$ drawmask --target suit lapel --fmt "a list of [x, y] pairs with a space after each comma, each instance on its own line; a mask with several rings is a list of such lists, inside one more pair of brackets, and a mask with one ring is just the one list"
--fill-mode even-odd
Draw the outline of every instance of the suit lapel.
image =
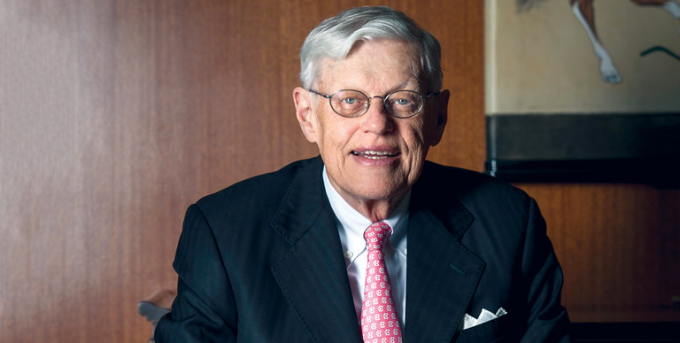
[[271, 270], [286, 298], [297, 312], [309, 332], [316, 342], [361, 342], [361, 336], [355, 311], [340, 240], [337, 232], [336, 221], [324, 192], [321, 174], [322, 162], [318, 159], [313, 164], [298, 173], [272, 223], [273, 228], [291, 245], [290, 249]]
[[[289, 303], [294, 307], [315, 342], [333, 342], [337, 343], [362, 342], [360, 330], [354, 307], [342, 250], [336, 227], [336, 220], [326, 197], [321, 176], [322, 160], [318, 158], [298, 172], [272, 222], [272, 227], [290, 244], [290, 248], [273, 268], [272, 272]], [[472, 215], [456, 200], [450, 200], [456, 196], [432, 199], [433, 187], [420, 182], [413, 189], [408, 230], [407, 287], [406, 325], [403, 332], [405, 342], [450, 342], [453, 338], [473, 295], [485, 266], [484, 262], [467, 250], [459, 241], [461, 237], [473, 221]]]
[[473, 295], [485, 266], [484, 262], [467, 250], [458, 240], [472, 223], [474, 217], [456, 200], [438, 199], [432, 200], [432, 190], [414, 187], [408, 232], [407, 284], [405, 342], [451, 342]]

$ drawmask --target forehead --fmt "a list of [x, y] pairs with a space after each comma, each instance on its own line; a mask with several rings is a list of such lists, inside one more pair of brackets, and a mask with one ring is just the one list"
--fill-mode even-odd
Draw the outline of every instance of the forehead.
[[318, 81], [324, 87], [334, 87], [333, 91], [343, 88], [349, 88], [368, 91], [386, 91], [404, 88], [415, 89], [420, 83], [419, 53], [416, 47], [406, 42], [390, 40], [378, 40], [376, 41], [362, 41], [357, 43], [346, 58], [339, 60], [326, 59], [321, 61], [321, 68]]

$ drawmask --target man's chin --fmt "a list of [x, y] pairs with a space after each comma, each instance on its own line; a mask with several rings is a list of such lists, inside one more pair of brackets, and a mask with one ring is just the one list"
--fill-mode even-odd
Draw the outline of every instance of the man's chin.
[[385, 201], [389, 201], [400, 200], [406, 194], [408, 190], [404, 190], [399, 188], [395, 188], [394, 185], [387, 185], [379, 186], [381, 185], [372, 184], [359, 189], [355, 194], [356, 198], [366, 202]]

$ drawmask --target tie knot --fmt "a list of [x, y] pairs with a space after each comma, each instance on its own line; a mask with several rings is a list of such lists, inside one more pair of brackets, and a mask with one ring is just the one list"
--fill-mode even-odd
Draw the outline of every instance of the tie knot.
[[378, 250], [382, 250], [384, 244], [390, 236], [392, 230], [389, 225], [383, 222], [378, 222], [370, 225], [366, 230], [364, 234], [364, 237], [366, 241], [367, 248], [369, 251]]

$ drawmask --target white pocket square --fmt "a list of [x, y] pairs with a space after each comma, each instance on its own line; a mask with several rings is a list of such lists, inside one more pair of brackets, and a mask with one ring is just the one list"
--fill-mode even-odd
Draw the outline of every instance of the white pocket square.
[[462, 325], [462, 331], [484, 323], [502, 316], [507, 314], [506, 310], [500, 307], [495, 314], [491, 312], [486, 309], [482, 309], [480, 315], [476, 318], [466, 313], [463, 320]]

